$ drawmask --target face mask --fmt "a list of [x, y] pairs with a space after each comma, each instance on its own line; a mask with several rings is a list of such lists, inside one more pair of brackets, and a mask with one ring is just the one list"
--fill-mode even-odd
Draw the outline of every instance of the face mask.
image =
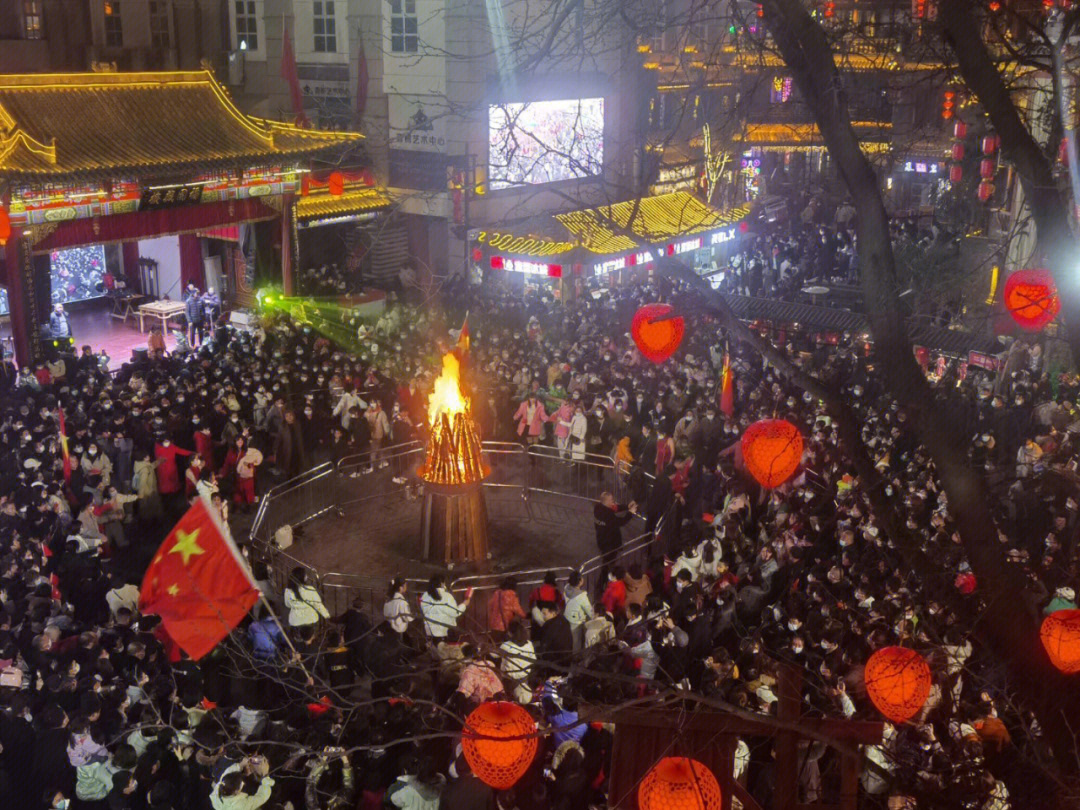
[[56, 806], [57, 810], [68, 810], [69, 804], [69, 799], [63, 798]]
[[792, 648], [793, 653], [797, 654], [801, 654], [803, 651], [803, 647], [801, 646], [796, 646]]

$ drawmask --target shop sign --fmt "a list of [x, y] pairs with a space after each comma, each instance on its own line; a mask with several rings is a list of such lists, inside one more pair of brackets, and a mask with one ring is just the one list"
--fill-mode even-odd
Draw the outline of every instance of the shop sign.
[[648, 264], [655, 260], [652, 253], [645, 251], [599, 262], [593, 265], [594, 274], [607, 274], [611, 272], [629, 267]]
[[672, 256], [700, 249], [702, 246], [702, 239], [700, 237], [692, 239], [684, 240], [680, 242], [672, 243], [667, 245], [667, 255]]
[[562, 278], [562, 264], [551, 264], [511, 258], [500, 256], [492, 256], [490, 260], [491, 269], [504, 270], [510, 272], [517, 272], [530, 275], [541, 275], [558, 278]]
[[140, 210], [146, 210], [198, 203], [202, 201], [203, 183], [173, 185], [165, 187], [147, 187], [143, 189], [140, 205]]
[[699, 172], [697, 164], [690, 163], [679, 166], [662, 168], [658, 171], [656, 182], [649, 187], [650, 193], [654, 195], [664, 194], [693, 188], [697, 185]]
[[737, 228], [733, 225], [732, 227], [713, 233], [710, 239], [710, 244], [714, 246], [722, 244], [735, 239]]
[[968, 357], [968, 366], [982, 369], [990, 371], [996, 371], [998, 367], [998, 359], [992, 355], [971, 351]]
[[77, 209], [74, 207], [66, 207], [62, 208], [53, 208], [44, 210], [44, 218], [46, 222], [57, 222], [71, 220], [77, 218]]
[[938, 162], [930, 161], [906, 161], [902, 170], [909, 173], [924, 174], [938, 174], [941, 170]]

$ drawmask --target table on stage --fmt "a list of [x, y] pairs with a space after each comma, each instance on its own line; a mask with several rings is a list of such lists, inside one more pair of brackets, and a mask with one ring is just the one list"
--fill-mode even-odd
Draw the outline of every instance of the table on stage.
[[168, 300], [159, 300], [140, 305], [138, 309], [140, 332], [144, 332], [144, 317], [160, 318], [163, 333], [167, 331], [168, 320], [179, 315], [183, 315], [185, 310], [185, 303]]
[[137, 316], [135, 305], [147, 296], [136, 293], [109, 296], [112, 302], [112, 308], [111, 317], [117, 318], [122, 320], [126, 323], [129, 316]]

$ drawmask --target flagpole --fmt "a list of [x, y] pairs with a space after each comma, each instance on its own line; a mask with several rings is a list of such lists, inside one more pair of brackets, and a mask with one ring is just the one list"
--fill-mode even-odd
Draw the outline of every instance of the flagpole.
[[267, 611], [284, 638], [289, 648], [296, 658], [297, 663], [307, 679], [314, 684], [314, 679], [304, 666], [303, 662], [298, 651], [297, 651], [284, 627], [282, 625], [272, 606], [260, 589], [259, 594], [259, 600]]

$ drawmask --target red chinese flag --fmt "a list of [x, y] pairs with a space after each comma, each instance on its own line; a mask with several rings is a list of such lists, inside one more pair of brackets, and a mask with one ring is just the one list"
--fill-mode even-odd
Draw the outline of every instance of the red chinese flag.
[[725, 351], [723, 362], [721, 387], [720, 398], [720, 408], [722, 412], [728, 416], [732, 416], [734, 412], [734, 402], [733, 379], [732, 371], [730, 365], [729, 355]]
[[165, 539], [146, 571], [140, 593], [140, 611], [160, 616], [167, 632], [186, 653], [196, 660], [206, 655], [243, 619], [259, 597], [259, 592], [241, 555], [203, 498], [198, 498]]
[[296, 124], [303, 127], [309, 127], [310, 123], [307, 118], [304, 109], [304, 101], [303, 92], [299, 81], [296, 63], [289, 32], [285, 30], [283, 34], [282, 52], [280, 70], [281, 78], [285, 80], [289, 87], [290, 97]]
[[468, 313], [466, 313], [457, 341], [456, 347], [463, 353], [467, 353], [470, 348], [470, 336], [468, 326]]

